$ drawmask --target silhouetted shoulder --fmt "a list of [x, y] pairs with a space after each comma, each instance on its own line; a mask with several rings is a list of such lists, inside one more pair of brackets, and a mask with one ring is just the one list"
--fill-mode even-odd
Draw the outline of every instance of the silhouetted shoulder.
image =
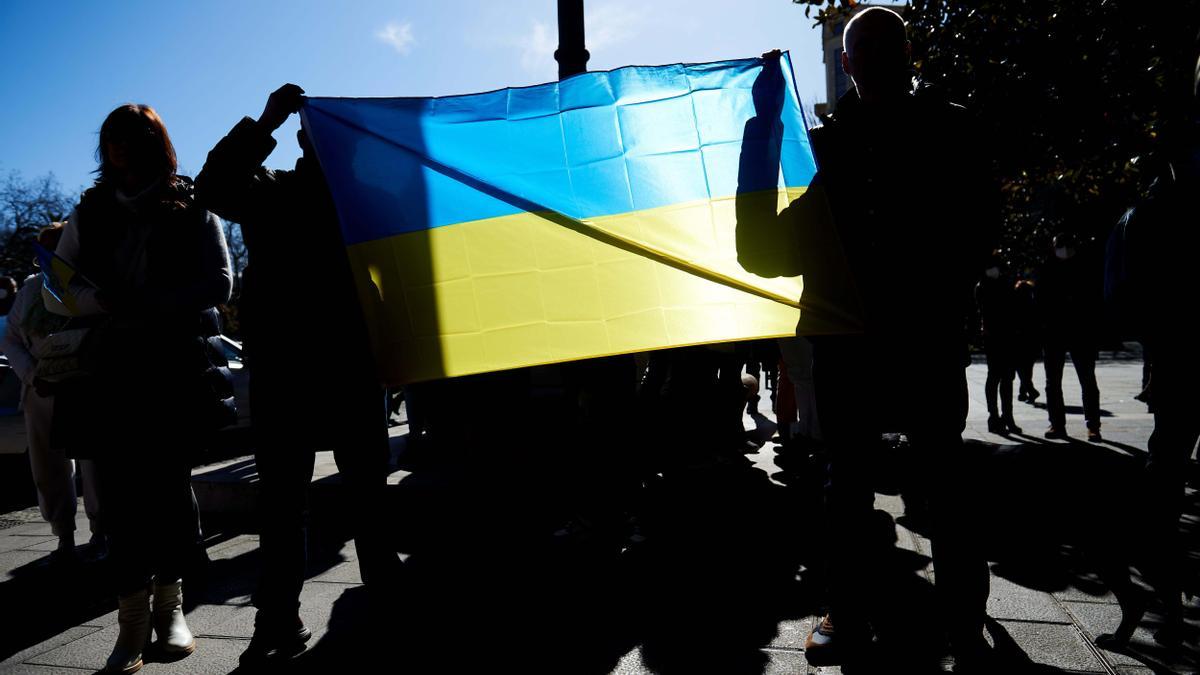
[[916, 85], [913, 94], [914, 99], [921, 108], [923, 113], [955, 124], [967, 124], [971, 118], [969, 110], [963, 105], [951, 100], [946, 91], [939, 86], [922, 81]]

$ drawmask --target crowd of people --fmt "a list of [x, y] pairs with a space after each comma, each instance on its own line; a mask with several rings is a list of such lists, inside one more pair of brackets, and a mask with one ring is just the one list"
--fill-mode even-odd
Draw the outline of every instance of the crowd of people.
[[[1156, 423], [1145, 477], [1158, 497], [1153, 524], [1171, 561], [1182, 562], [1177, 528], [1183, 495], [1182, 470], [1199, 436], [1184, 319], [1169, 307], [1190, 247], [1169, 221], [1198, 179], [1195, 144], [1170, 159], [1152, 198], [1126, 214], [1104, 251], [1065, 232], [1056, 236], [1040, 268], [1019, 271], [998, 247], [999, 195], [989, 176], [986, 146], [963, 109], [909, 78], [910, 49], [902, 18], [874, 7], [857, 14], [844, 31], [843, 67], [855, 84], [810, 136], [820, 169], [811, 189], [785, 209], [738, 195], [738, 257], [749, 271], [765, 275], [805, 274], [807, 297], [836, 297], [845, 290], [811, 255], [783, 264], [763, 253], [783, 230], [814, 252], [836, 240], [854, 284], [860, 329], [844, 335], [806, 329], [803, 317], [796, 338], [680, 348], [562, 365], [558, 383], [571, 394], [564, 415], [585, 431], [577, 468], [594, 486], [575, 495], [579, 523], [636, 511], [636, 491], [654, 476], [706, 457], [733, 461], [762, 444], [742, 427], [743, 413], [770, 391], [784, 445], [827, 457], [823, 518], [827, 613], [805, 643], [809, 662], [848, 663], [872, 641], [872, 558], [860, 534], [871, 528], [874, 498], [869, 451], [884, 433], [904, 432], [920, 460], [920, 491], [932, 520], [937, 587], [950, 648], [964, 668], [988, 661], [983, 631], [990, 573], [969, 527], [963, 483], [956, 481], [966, 420], [970, 317], [978, 319], [987, 366], [988, 431], [1006, 436], [1024, 433], [1014, 419], [1013, 382], [1020, 402], [1041, 397], [1032, 379], [1035, 360], [1044, 359], [1048, 439], [1068, 439], [1062, 377], [1068, 353], [1081, 386], [1088, 442], [1102, 441], [1095, 369], [1101, 318], [1117, 300], [1153, 359], [1152, 384]], [[254, 452], [260, 479], [262, 574], [255, 596], [255, 631], [242, 662], [263, 663], [301, 653], [312, 634], [298, 614], [306, 561], [305, 498], [318, 449], [333, 448], [357, 516], [353, 524], [361, 574], [368, 588], [385, 589], [400, 575], [400, 561], [386, 534], [384, 498], [390, 404], [377, 379], [332, 199], [304, 131], [296, 138], [304, 154], [290, 171], [263, 167], [276, 142], [272, 135], [302, 104], [303, 90], [288, 84], [271, 94], [261, 116], [243, 119], [213, 148], [195, 181], [179, 174], [168, 130], [152, 107], [129, 104], [112, 111], [100, 126], [97, 180], [66, 221], [45, 227], [37, 242], [76, 270], [68, 281], [42, 274], [0, 287], [8, 318], [1, 348], [21, 381], [31, 461], [41, 512], [60, 541], [56, 559], [73, 560], [78, 472], [93, 539], [82, 555], [112, 564], [120, 630], [106, 669], [126, 673], [139, 669], [152, 633], [165, 653], [185, 656], [196, 647], [182, 610], [183, 566], [202, 534], [190, 481], [191, 457], [229, 418], [230, 392], [214, 337], [234, 283], [219, 217], [240, 222], [249, 253], [239, 310], [250, 365]], [[411, 443], [451, 453], [483, 442], [479, 430], [529, 401], [536, 376], [528, 369], [406, 386]], [[768, 52], [755, 92], [755, 117], [746, 126], [740, 184], [778, 173], [779, 58]], [[327, 350], [342, 355], [338, 368], [304, 369], [293, 318], [323, 307]], [[1161, 577], [1169, 642], [1182, 620], [1178, 569]], [[463, 424], [454, 402], [464, 396], [492, 403], [477, 424]], [[324, 280], [296, 293], [295, 280], [316, 267]], [[915, 268], [935, 277], [915, 294], [906, 280]], [[829, 208], [831, 231], [819, 231], [818, 208]]]

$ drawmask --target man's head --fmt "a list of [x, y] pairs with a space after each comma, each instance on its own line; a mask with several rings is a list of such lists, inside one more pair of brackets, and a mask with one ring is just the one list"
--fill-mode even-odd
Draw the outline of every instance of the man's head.
[[909, 66], [911, 55], [911, 45], [908, 40], [904, 20], [893, 11], [882, 7], [871, 7], [856, 15], [847, 25], [843, 34], [842, 68], [853, 80], [860, 97], [869, 102], [889, 98], [905, 91], [909, 83]]
[[1054, 236], [1052, 245], [1056, 257], [1061, 260], [1066, 260], [1072, 258], [1076, 253], [1077, 242], [1075, 237], [1069, 233], [1060, 233]]
[[994, 280], [998, 279], [1005, 270], [1006, 266], [1006, 262], [1003, 251], [999, 249], [994, 249], [989, 256], [985, 268], [985, 276], [990, 279]]

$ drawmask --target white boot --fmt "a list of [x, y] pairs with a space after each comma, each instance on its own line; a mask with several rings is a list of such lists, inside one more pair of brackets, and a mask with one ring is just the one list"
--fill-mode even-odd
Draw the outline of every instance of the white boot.
[[150, 620], [151, 616], [149, 590], [143, 589], [132, 594], [120, 596], [118, 614], [119, 633], [116, 644], [107, 661], [104, 672], [111, 673], [134, 673], [143, 666], [142, 653], [150, 637]]
[[195, 640], [185, 621], [182, 606], [182, 584], [180, 580], [164, 584], [155, 583], [154, 587], [153, 610], [154, 630], [157, 637], [157, 644], [165, 654], [191, 654], [195, 649]]

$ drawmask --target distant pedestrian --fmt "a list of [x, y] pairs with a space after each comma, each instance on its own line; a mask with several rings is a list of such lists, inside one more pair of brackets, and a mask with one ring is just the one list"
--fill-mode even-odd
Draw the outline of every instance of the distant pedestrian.
[[1012, 387], [1019, 351], [1018, 333], [1019, 329], [1018, 300], [1015, 284], [1000, 251], [994, 251], [983, 276], [976, 286], [976, 300], [979, 312], [987, 362], [987, 375], [985, 383], [985, 396], [988, 412], [988, 432], [1004, 435], [1023, 433], [1014, 421]]
[[1016, 372], [1019, 383], [1018, 401], [1033, 404], [1041, 394], [1034, 385], [1033, 372], [1035, 363], [1042, 353], [1040, 328], [1035, 297], [1035, 289], [1033, 280], [1029, 278], [1019, 278], [1014, 284], [1016, 324]]
[[1069, 354], [1082, 390], [1082, 400], [1087, 429], [1087, 439], [1091, 442], [1101, 442], [1099, 390], [1095, 374], [1095, 364], [1098, 357], [1098, 334], [1101, 326], [1102, 308], [1102, 283], [1101, 268], [1092, 251], [1081, 251], [1076, 238], [1069, 233], [1061, 233], [1053, 238], [1052, 251], [1038, 272], [1036, 298], [1043, 325], [1047, 405], [1050, 425], [1044, 435], [1050, 439], [1068, 439], [1062, 383], [1065, 358]]

